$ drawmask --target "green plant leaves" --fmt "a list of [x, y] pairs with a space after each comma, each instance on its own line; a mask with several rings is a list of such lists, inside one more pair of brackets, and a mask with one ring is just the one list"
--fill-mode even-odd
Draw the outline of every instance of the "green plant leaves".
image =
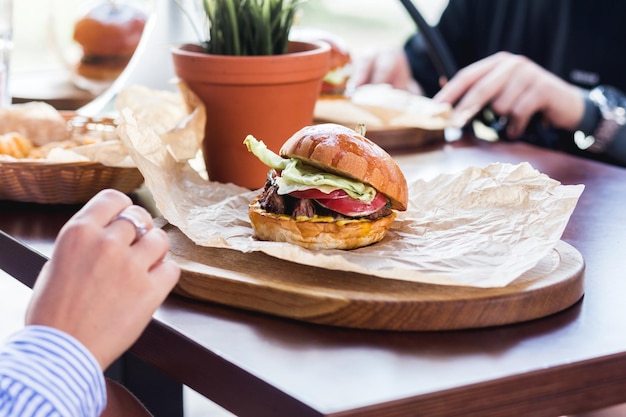
[[273, 55], [287, 53], [288, 36], [301, 0], [203, 0], [204, 11], [209, 21], [209, 39], [207, 52], [214, 54], [227, 55]]

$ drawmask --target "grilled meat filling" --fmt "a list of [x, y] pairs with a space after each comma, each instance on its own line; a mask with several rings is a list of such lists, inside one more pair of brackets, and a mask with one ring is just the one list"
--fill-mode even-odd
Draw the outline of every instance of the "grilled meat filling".
[[[288, 195], [279, 195], [277, 187], [269, 177], [259, 200], [260, 207], [268, 212], [276, 214], [284, 214], [296, 218], [302, 216], [312, 218], [314, 215], [331, 217], [336, 220], [351, 218], [328, 209], [320, 205], [314, 199], [300, 199], [292, 197]], [[391, 214], [391, 208], [387, 205], [376, 212], [366, 216], [358, 217], [373, 221]]]

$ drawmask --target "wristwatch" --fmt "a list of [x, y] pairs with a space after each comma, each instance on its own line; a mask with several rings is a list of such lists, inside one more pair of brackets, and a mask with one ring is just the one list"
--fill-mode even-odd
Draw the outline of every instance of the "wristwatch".
[[[599, 115], [599, 120], [592, 134], [588, 136], [582, 141], [576, 141], [580, 147], [589, 151], [597, 153], [603, 153], [613, 140], [621, 127], [626, 124], [626, 106], [624, 94], [612, 87], [602, 86], [598, 86], [590, 91], [587, 98], [590, 103], [596, 108]], [[584, 143], [584, 147], [580, 145]]]

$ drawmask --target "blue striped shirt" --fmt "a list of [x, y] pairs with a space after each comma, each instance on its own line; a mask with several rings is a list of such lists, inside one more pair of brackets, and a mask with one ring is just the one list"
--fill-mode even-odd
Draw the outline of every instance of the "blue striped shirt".
[[28, 326], [12, 336], [0, 349], [0, 417], [97, 417], [103, 412], [106, 402], [106, 393], [104, 377], [99, 365], [91, 353], [78, 341], [68, 334], [47, 326]]

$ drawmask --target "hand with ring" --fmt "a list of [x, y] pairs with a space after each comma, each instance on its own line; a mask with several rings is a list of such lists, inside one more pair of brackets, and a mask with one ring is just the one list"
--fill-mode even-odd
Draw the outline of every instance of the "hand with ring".
[[135, 342], [150, 320], [153, 314], [175, 285], [180, 274], [178, 266], [172, 261], [164, 259], [169, 247], [167, 235], [162, 230], [153, 227], [152, 218], [146, 210], [133, 204], [130, 198], [124, 194], [113, 190], [104, 190], [94, 197], [68, 221], [59, 233], [51, 260], [44, 266], [34, 288], [33, 296], [26, 315], [26, 324], [36, 324], [54, 327], [74, 336], [92, 352], [104, 370], [119, 356]]
[[461, 126], [470, 121], [480, 110], [489, 105], [495, 113], [507, 119], [507, 138], [516, 139], [522, 136], [534, 114], [541, 113], [542, 122], [559, 129], [574, 130], [582, 118], [584, 111], [584, 96], [579, 88], [565, 81], [523, 56], [505, 52], [499, 52], [461, 69], [454, 77], [445, 83], [440, 91], [435, 95], [434, 100], [454, 105], [453, 119], [455, 124]]

